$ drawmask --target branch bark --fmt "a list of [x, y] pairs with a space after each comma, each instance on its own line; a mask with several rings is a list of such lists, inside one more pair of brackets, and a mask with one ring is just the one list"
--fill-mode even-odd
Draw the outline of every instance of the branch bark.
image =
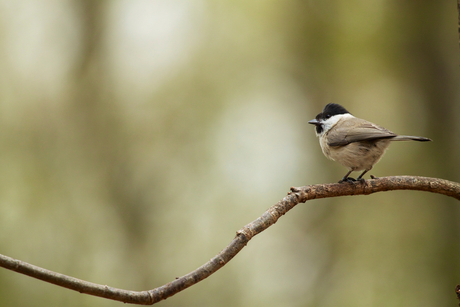
[[190, 273], [152, 290], [138, 292], [114, 288], [85, 281], [41, 268], [0, 254], [0, 266], [50, 283], [83, 293], [128, 303], [150, 305], [163, 300], [191, 286], [208, 277], [226, 264], [255, 236], [277, 222], [279, 218], [298, 204], [314, 199], [343, 196], [360, 195], [367, 195], [378, 192], [396, 190], [412, 190], [425, 191], [442, 194], [460, 200], [460, 183], [435, 178], [404, 176], [395, 176], [367, 180], [363, 182], [347, 183], [320, 184], [301, 187], [291, 187], [291, 191], [280, 201], [271, 207], [257, 219], [245, 226], [237, 232], [236, 236], [227, 247], [205, 264]]

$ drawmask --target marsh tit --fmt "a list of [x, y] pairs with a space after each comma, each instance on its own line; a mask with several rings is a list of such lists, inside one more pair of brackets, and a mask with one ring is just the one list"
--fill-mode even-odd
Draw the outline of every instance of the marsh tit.
[[398, 135], [384, 128], [365, 120], [353, 116], [343, 107], [340, 104], [328, 103], [321, 112], [315, 118], [307, 123], [315, 125], [316, 131], [322, 151], [327, 158], [338, 162], [348, 168], [349, 170], [343, 178], [338, 183], [355, 181], [355, 179], [348, 177], [352, 171], [363, 171], [356, 180], [365, 180], [361, 177], [366, 173], [380, 160], [391, 141], [430, 141], [432, 140], [424, 137], [414, 136]]

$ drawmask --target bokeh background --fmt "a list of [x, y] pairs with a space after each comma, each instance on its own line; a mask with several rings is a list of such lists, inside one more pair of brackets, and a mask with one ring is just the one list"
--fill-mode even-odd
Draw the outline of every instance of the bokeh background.
[[[311, 1], [114, 0], [110, 1], [0, 1], [0, 11], [0, 253], [77, 278], [124, 289], [145, 290], [160, 286], [199, 267], [226, 246], [238, 231], [287, 194], [289, 187], [338, 181], [347, 169], [323, 157], [312, 126], [307, 124], [329, 102], [341, 103], [356, 116], [368, 119], [398, 133], [432, 137], [433, 143], [394, 143], [371, 175], [421, 175], [460, 181], [460, 74], [456, 3], [452, 1], [339, 0]], [[421, 192], [399, 191], [366, 196], [316, 200], [296, 207], [269, 229], [253, 239], [239, 255], [211, 277], [157, 305], [166, 306], [457, 306], [454, 287], [460, 283], [460, 203], [443, 196]], [[121, 306], [121, 303], [84, 295], [0, 268], [0, 306]]]

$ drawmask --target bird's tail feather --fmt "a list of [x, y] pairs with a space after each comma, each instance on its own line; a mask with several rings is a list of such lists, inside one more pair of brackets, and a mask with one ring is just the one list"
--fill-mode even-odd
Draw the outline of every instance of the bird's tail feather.
[[399, 135], [393, 138], [392, 137], [392, 141], [407, 141], [411, 140], [424, 142], [427, 141], [432, 141], [431, 139], [423, 137], [415, 136]]

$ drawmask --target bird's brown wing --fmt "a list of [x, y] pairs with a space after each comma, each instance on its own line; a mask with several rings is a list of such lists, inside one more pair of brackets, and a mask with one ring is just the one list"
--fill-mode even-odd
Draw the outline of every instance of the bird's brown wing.
[[392, 138], [396, 136], [394, 133], [384, 128], [362, 119], [355, 118], [354, 121], [347, 120], [343, 121], [339, 121], [333, 128], [331, 128], [328, 134], [328, 146], [343, 146], [355, 142], [364, 141], [368, 141], [378, 139]]

